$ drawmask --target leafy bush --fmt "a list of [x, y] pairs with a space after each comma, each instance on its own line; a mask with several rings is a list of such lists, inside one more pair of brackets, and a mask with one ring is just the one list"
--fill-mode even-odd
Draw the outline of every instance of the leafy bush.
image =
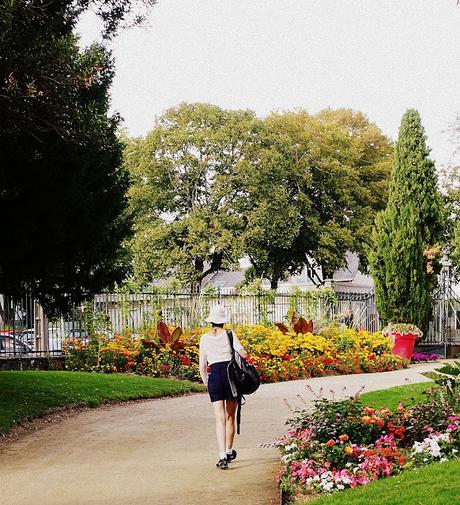
[[374, 480], [396, 474], [406, 468], [424, 465], [434, 461], [444, 461], [460, 455], [460, 418], [455, 413], [455, 405], [459, 406], [460, 392], [458, 388], [449, 397], [443, 389], [430, 391], [428, 400], [407, 409], [402, 403], [395, 409], [376, 409], [363, 405], [357, 396], [338, 402], [322, 399], [315, 402], [313, 411], [301, 410], [289, 421], [290, 431], [276, 443], [281, 450], [283, 467], [279, 477], [281, 487], [292, 493], [299, 491], [303, 494], [335, 491], [366, 484]]

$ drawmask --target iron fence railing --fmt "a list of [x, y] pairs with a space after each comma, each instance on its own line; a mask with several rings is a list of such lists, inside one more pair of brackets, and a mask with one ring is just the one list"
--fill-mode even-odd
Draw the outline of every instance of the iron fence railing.
[[[211, 292], [196, 293], [178, 292], [113, 293], [99, 294], [86, 302], [71, 309], [67, 315], [48, 320], [39, 305], [29, 296], [14, 298], [0, 294], [0, 356], [61, 355], [65, 340], [74, 337], [86, 338], [95, 331], [110, 336], [127, 330], [136, 335], [155, 326], [160, 318], [168, 324], [190, 329], [204, 325], [210, 306], [219, 302], [227, 307], [231, 324], [285, 322], [294, 312], [318, 323], [336, 320], [356, 329], [363, 328], [370, 331], [380, 331], [381, 325], [373, 293], [338, 292], [333, 296], [317, 291], [284, 293], [263, 291], [252, 293], [237, 293], [231, 289], [217, 289]], [[460, 346], [460, 302], [451, 288], [438, 290], [434, 299], [433, 319], [428, 332], [422, 340], [421, 345], [436, 347]]]
[[230, 289], [218, 289], [212, 292], [196, 293], [179, 292], [111, 293], [97, 295], [87, 302], [75, 307], [65, 316], [48, 320], [41, 309], [30, 296], [17, 301], [0, 294], [0, 355], [61, 354], [65, 340], [74, 337], [87, 338], [94, 330], [109, 336], [128, 330], [135, 334], [153, 327], [160, 318], [168, 324], [190, 329], [204, 325], [211, 304], [221, 303], [227, 307], [231, 325], [284, 322], [294, 313], [319, 322], [338, 320], [351, 327], [379, 331], [380, 324], [372, 293], [338, 293], [333, 297], [330, 293], [318, 291], [285, 293], [263, 291], [243, 294]]

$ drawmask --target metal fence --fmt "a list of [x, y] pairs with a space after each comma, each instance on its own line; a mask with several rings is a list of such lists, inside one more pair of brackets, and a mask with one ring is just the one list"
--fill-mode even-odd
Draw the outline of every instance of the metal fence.
[[39, 305], [29, 296], [16, 300], [0, 295], [0, 355], [61, 355], [65, 340], [74, 337], [86, 338], [95, 331], [111, 336], [128, 330], [134, 334], [142, 334], [147, 330], [154, 327], [160, 318], [169, 324], [191, 329], [204, 325], [210, 306], [219, 303], [227, 307], [231, 324], [263, 324], [288, 321], [293, 312], [320, 323], [338, 320], [353, 328], [363, 328], [373, 331], [379, 330], [380, 324], [372, 293], [337, 293], [335, 298], [315, 292], [276, 293], [265, 292], [246, 294], [236, 293], [232, 290], [219, 289], [212, 293], [199, 294], [170, 292], [123, 294], [97, 294], [93, 299], [73, 308], [68, 315], [48, 320]]

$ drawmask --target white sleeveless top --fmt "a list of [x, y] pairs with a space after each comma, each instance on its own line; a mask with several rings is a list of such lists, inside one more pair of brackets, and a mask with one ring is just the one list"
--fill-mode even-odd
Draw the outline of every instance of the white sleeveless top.
[[[214, 363], [222, 362], [231, 360], [231, 350], [230, 345], [226, 331], [219, 328], [217, 331], [213, 330], [203, 335], [200, 340], [200, 361], [202, 364], [206, 363], [210, 365]], [[231, 329], [233, 337], [233, 346], [236, 352], [238, 352], [244, 349], [234, 331]]]

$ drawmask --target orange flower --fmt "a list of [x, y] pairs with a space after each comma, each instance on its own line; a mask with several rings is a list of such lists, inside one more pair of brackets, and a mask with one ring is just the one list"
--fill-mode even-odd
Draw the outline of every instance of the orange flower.
[[349, 436], [345, 434], [341, 435], [339, 437], [340, 442], [341, 441], [347, 441], [349, 440]]
[[332, 439], [331, 439], [327, 441], [326, 444], [327, 447], [331, 447], [334, 446], [336, 442]]
[[346, 446], [344, 449], [345, 454], [350, 455], [354, 454], [352, 453], [354, 452], [352, 447], [350, 446]]
[[365, 424], [370, 424], [372, 421], [371, 417], [367, 415], [361, 418], [361, 421]]
[[367, 415], [371, 415], [375, 413], [375, 409], [371, 408], [372, 407], [365, 406], [364, 408], [364, 412], [365, 411]]

